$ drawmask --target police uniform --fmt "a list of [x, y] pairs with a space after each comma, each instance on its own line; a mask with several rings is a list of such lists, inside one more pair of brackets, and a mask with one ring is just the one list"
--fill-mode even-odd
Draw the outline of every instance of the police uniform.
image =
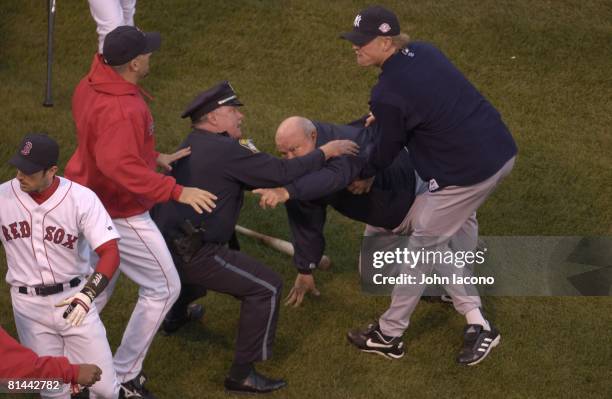
[[[317, 150], [306, 156], [286, 161], [258, 151], [249, 140], [237, 140], [223, 133], [215, 133], [195, 128], [183, 142], [180, 148], [191, 147], [191, 155], [178, 161], [172, 170], [172, 174], [180, 185], [204, 188], [217, 195], [216, 208], [210, 213], [196, 214], [191, 207], [173, 202], [162, 204], [155, 209], [154, 218], [176, 259], [176, 263], [182, 282], [231, 295], [242, 301], [234, 364], [244, 364], [269, 359], [275, 335], [282, 284], [280, 275], [246, 254], [228, 248], [227, 244], [233, 233], [243, 202], [243, 191], [255, 188], [270, 188], [284, 185], [306, 173], [319, 169], [325, 162], [323, 151]], [[228, 82], [223, 82], [199, 95], [182, 115], [196, 122], [204, 115], [223, 105], [242, 106]], [[183, 304], [196, 298], [179, 299]]]

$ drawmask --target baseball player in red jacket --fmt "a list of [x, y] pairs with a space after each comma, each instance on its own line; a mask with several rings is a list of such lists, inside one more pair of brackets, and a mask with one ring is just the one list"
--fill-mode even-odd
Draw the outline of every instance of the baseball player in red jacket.
[[[169, 251], [161, 234], [149, 215], [149, 210], [154, 204], [173, 200], [190, 205], [199, 213], [212, 210], [216, 197], [203, 189], [178, 186], [174, 178], [156, 172], [156, 167], [161, 166], [170, 169], [169, 163], [190, 154], [189, 147], [171, 155], [156, 153], [153, 119], [144, 98], [145, 92], [136, 84], [148, 74], [150, 54], [161, 46], [161, 36], [157, 33], [145, 33], [132, 26], [119, 26], [106, 36], [102, 55], [96, 54], [90, 71], [77, 85], [73, 98], [72, 110], [77, 132], [78, 147], [66, 166], [65, 176], [93, 190], [99, 197], [111, 216], [121, 238], [119, 245], [120, 257], [120, 270], [140, 286], [138, 300], [114, 358], [115, 368], [125, 396], [139, 395], [149, 398], [154, 397], [143, 387], [142, 364], [151, 343], [165, 315], [179, 295], [180, 281]], [[114, 285], [114, 279], [106, 291], [108, 295], [99, 297], [95, 304], [102, 310]]]

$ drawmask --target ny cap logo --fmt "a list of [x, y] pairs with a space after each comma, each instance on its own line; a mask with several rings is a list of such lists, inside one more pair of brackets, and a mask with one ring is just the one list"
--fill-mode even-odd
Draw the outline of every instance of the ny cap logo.
[[391, 29], [390, 25], [388, 23], [384, 23], [380, 25], [378, 29], [379, 29], [380, 32], [385, 33], [389, 32]]
[[359, 27], [360, 23], [362, 18], [360, 14], [359, 14], [355, 17], [354, 22], [354, 27]]
[[30, 154], [32, 147], [32, 143], [29, 141], [27, 141], [21, 151], [21, 154], [25, 156], [27, 156]]

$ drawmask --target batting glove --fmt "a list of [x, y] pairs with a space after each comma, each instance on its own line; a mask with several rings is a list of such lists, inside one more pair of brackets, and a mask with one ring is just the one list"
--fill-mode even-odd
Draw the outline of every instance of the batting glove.
[[67, 306], [67, 307], [63, 314], [63, 318], [65, 319], [67, 324], [71, 324], [73, 326], [79, 326], [84, 319], [90, 308], [92, 301], [90, 297], [82, 292], [80, 292], [75, 295], [71, 297], [67, 298], [63, 301], [55, 305], [57, 307]]

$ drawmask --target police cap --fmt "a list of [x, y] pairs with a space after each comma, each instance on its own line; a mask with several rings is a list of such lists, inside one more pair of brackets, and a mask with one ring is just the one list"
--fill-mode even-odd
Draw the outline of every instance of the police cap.
[[228, 81], [224, 81], [198, 94], [196, 98], [193, 100], [182, 114], [181, 118], [190, 117], [193, 122], [197, 121], [204, 115], [222, 106], [242, 106], [243, 104], [239, 101], [235, 92]]

